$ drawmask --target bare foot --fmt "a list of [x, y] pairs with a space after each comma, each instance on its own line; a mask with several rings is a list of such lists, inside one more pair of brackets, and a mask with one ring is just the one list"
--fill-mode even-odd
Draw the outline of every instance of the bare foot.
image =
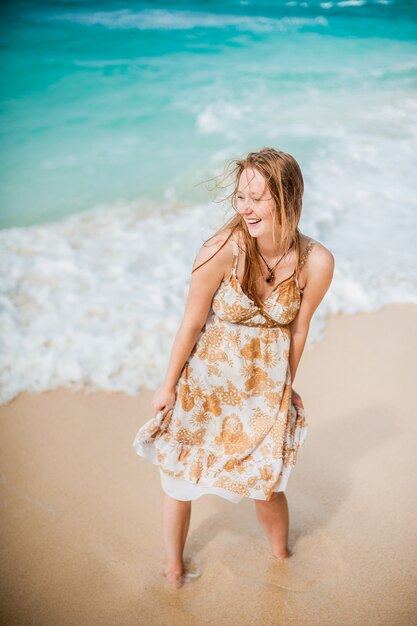
[[180, 588], [185, 582], [184, 577], [184, 566], [178, 566], [172, 567], [166, 566], [163, 573], [168, 583], [172, 585], [176, 588]]
[[272, 553], [273, 557], [274, 557], [279, 560], [285, 560], [289, 558], [293, 555], [293, 552], [287, 548], [283, 551], [276, 551]]

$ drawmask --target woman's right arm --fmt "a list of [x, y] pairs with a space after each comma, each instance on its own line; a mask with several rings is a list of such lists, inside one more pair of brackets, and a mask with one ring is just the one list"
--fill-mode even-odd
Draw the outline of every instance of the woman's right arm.
[[210, 259], [203, 265], [191, 274], [184, 315], [174, 340], [170, 356], [166, 375], [163, 383], [155, 392], [152, 402], [152, 417], [162, 408], [165, 415], [175, 404], [175, 387], [184, 365], [194, 346], [200, 332], [206, 322], [214, 294], [224, 277], [231, 268], [232, 256], [231, 239], [223, 248], [219, 249], [226, 238], [228, 234], [222, 233], [201, 247], [194, 261], [193, 268]]

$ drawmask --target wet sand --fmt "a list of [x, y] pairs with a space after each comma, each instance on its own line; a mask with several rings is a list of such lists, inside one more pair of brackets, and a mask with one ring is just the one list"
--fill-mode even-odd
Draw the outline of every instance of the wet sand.
[[293, 387], [302, 395], [310, 430], [289, 480], [287, 494], [290, 510], [290, 546], [295, 554], [286, 562], [275, 561], [257, 521], [253, 502], [247, 499], [237, 505], [212, 495], [195, 500], [185, 554], [188, 564], [202, 573], [179, 589], [170, 588], [162, 576], [164, 557], [161, 530], [161, 490], [157, 468], [135, 454], [132, 444], [136, 431], [148, 418], [152, 390], [144, 390], [137, 399], [118, 393], [76, 393], [66, 389], [40, 394], [25, 393], [0, 408], [1, 440], [1, 622], [8, 626], [29, 624], [46, 626], [83, 625], [270, 625], [301, 626], [370, 625], [405, 626], [417, 623], [417, 564], [416, 405], [415, 398], [417, 331], [417, 306], [393, 305], [376, 312], [332, 316], [322, 341], [304, 352]]

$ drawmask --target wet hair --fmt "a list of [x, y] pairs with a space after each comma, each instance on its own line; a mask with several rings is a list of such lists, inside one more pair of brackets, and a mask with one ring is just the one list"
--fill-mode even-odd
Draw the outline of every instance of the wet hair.
[[[298, 225], [301, 216], [304, 187], [302, 172], [296, 160], [290, 154], [271, 148], [263, 148], [257, 152], [251, 152], [241, 159], [232, 159], [228, 161], [222, 174], [215, 178], [215, 189], [223, 189], [233, 185], [233, 190], [222, 201], [229, 199], [236, 214], [222, 225], [204, 244], [224, 233], [228, 235], [215, 254], [225, 245], [234, 232], [238, 231], [243, 239], [236, 237], [237, 241], [243, 241], [245, 252], [245, 268], [241, 285], [244, 292], [262, 308], [262, 302], [256, 292], [256, 280], [262, 272], [262, 268], [256, 248], [256, 239], [250, 235], [245, 219], [237, 212], [236, 199], [241, 173], [246, 169], [257, 170], [264, 178], [266, 182], [266, 190], [270, 192], [274, 203], [273, 218], [273, 241], [277, 243], [277, 247], [286, 255], [292, 247], [296, 250], [296, 271], [298, 275], [300, 252], [300, 233]], [[211, 259], [211, 257], [194, 268], [192, 273]], [[233, 182], [224, 184], [230, 177]]]

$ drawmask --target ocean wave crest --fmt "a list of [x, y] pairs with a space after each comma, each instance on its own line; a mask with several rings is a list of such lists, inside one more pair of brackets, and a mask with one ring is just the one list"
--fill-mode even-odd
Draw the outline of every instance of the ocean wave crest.
[[221, 28], [233, 27], [239, 30], [258, 32], [295, 30], [313, 26], [328, 27], [328, 20], [323, 16], [317, 16], [313, 18], [295, 17], [271, 18], [270, 17], [226, 14], [219, 14], [204, 12], [182, 11], [172, 11], [160, 9], [152, 9], [140, 11], [133, 11], [128, 9], [124, 10], [75, 13], [68, 13], [56, 14], [48, 17], [49, 20], [70, 22], [86, 26], [101, 26], [112, 29], [165, 30], [186, 30], [196, 28]]

